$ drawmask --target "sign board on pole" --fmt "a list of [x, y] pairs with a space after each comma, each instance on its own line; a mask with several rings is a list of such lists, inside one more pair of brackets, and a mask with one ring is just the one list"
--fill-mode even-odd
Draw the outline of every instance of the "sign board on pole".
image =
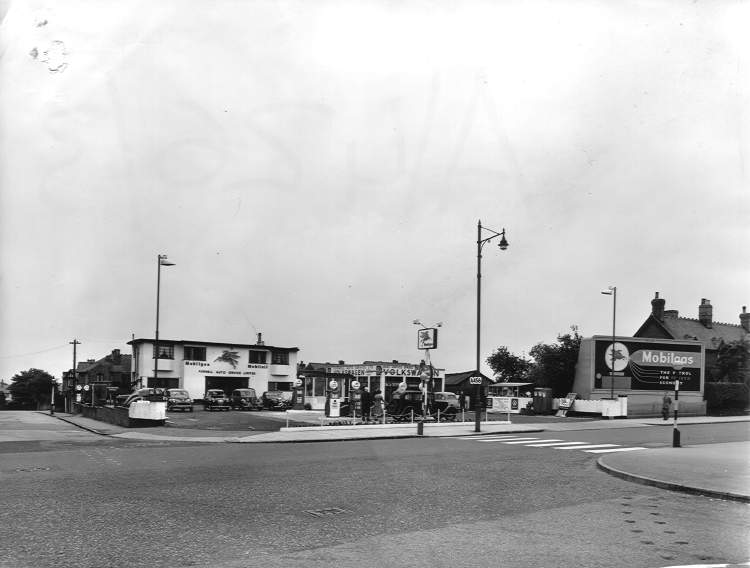
[[479, 385], [483, 384], [483, 378], [480, 376], [473, 376], [469, 378], [469, 383], [473, 385]]
[[437, 328], [429, 328], [425, 329], [420, 329], [418, 332], [418, 349], [422, 350], [433, 349], [437, 349], [437, 335], [438, 331]]

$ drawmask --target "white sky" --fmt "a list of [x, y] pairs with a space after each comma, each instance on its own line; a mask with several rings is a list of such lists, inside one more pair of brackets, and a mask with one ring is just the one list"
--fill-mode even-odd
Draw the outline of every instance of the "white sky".
[[483, 252], [482, 360], [501, 344], [519, 354], [578, 325], [583, 336], [612, 333], [612, 299], [599, 291], [617, 285], [617, 334], [631, 335], [647, 317], [655, 290], [684, 316], [696, 317], [701, 297], [712, 300], [715, 320], [738, 324], [742, 305], [749, 305], [748, 214], [750, 2], [469, 1], [214, 1], [4, 0], [0, 52], [0, 379], [35, 366], [58, 376], [72, 365], [72, 339], [79, 339], [78, 360], [101, 357], [135, 337], [154, 336], [157, 253], [167, 254], [177, 265], [162, 270], [160, 334], [162, 338], [252, 343], [260, 330], [267, 344], [299, 347], [302, 361], [420, 360], [413, 319], [445, 322], [432, 363], [453, 373], [475, 367], [477, 221], [506, 232], [511, 247], [503, 253], [491, 242]]

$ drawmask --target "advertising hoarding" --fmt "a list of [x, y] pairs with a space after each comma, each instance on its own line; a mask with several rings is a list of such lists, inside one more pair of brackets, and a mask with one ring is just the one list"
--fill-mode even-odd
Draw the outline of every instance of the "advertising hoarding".
[[702, 344], [695, 342], [678, 343], [655, 340], [631, 340], [617, 338], [613, 346], [612, 341], [601, 338], [595, 340], [595, 364], [594, 389], [607, 389], [613, 380], [617, 389], [621, 389], [662, 391], [674, 388], [675, 381], [679, 380], [681, 391], [699, 392], [701, 388], [701, 380], [704, 364], [704, 356]]

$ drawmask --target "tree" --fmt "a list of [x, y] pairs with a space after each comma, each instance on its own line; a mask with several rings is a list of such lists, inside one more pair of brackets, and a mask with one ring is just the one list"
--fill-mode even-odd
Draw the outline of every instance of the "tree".
[[750, 342], [746, 336], [738, 340], [726, 342], [722, 341], [719, 346], [717, 353], [716, 366], [719, 372], [719, 380], [724, 382], [739, 383], [744, 383], [750, 387], [750, 356]]
[[569, 392], [574, 382], [576, 365], [582, 339], [576, 326], [571, 326], [571, 333], [557, 336], [557, 342], [553, 344], [537, 343], [530, 351], [533, 362], [528, 374], [528, 380], [539, 387], [547, 387], [552, 389], [552, 395], [556, 397], [563, 396]]
[[12, 377], [10, 386], [8, 387], [14, 401], [21, 406], [34, 406], [38, 408], [43, 404], [49, 404], [53, 385], [56, 387], [56, 382], [53, 376], [42, 370], [33, 368], [26, 371], [21, 372]]
[[495, 375], [503, 381], [524, 381], [531, 366], [531, 361], [522, 356], [518, 356], [510, 352], [507, 347], [501, 346], [493, 352], [491, 356], [487, 358], [486, 362], [493, 371]]

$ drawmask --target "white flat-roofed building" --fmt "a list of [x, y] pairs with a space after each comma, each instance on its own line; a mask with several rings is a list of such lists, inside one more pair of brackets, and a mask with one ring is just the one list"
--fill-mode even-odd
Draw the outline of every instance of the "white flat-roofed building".
[[261, 340], [259, 335], [257, 344], [244, 344], [189, 340], [158, 339], [159, 357], [155, 374], [155, 339], [136, 338], [127, 343], [132, 346], [132, 369], [134, 381], [140, 387], [182, 388], [188, 390], [192, 398], [201, 399], [207, 389], [222, 389], [228, 394], [239, 388], [254, 388], [258, 396], [268, 390], [291, 390], [297, 377], [297, 347], [282, 347], [267, 345]]

